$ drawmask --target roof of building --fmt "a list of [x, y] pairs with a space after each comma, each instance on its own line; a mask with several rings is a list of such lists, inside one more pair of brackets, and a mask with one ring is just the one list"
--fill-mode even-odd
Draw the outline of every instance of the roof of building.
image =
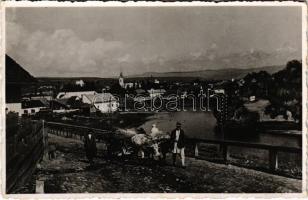
[[153, 88], [147, 91], [150, 93], [152, 92], [157, 93], [164, 93], [167, 91], [164, 89], [153, 89]]
[[24, 69], [14, 60], [10, 57], [11, 56], [6, 55], [5, 60], [5, 67], [6, 79], [6, 83], [19, 84], [31, 84], [37, 82], [37, 79], [36, 79], [28, 72]]
[[89, 95], [96, 94], [96, 91], [74, 91], [72, 92], [60, 92], [57, 94], [57, 98], [68, 98], [74, 96]]
[[36, 100], [23, 101], [22, 103], [22, 107], [23, 109], [28, 108], [36, 108], [45, 107], [49, 107], [49, 102], [45, 99], [34, 99]]
[[83, 95], [87, 98], [88, 98], [89, 101], [95, 103], [106, 103], [112, 101], [117, 101], [117, 99], [110, 93], [100, 93], [102, 94], [89, 95], [85, 94], [87, 95]]
[[69, 98], [64, 98], [62, 99], [57, 99], [51, 100], [51, 104], [52, 106], [51, 107], [53, 108], [55, 104], [58, 105], [59, 105], [65, 108], [68, 108], [69, 106], [68, 102]]
[[10, 57], [6, 54], [5, 61], [5, 71], [6, 91], [6, 103], [21, 103], [21, 91], [22, 87], [32, 84], [33, 84], [38, 81]]
[[138, 94], [141, 94], [147, 92], [143, 89], [137, 89], [134, 91]]
[[69, 98], [63, 98], [51, 100], [52, 104], [51, 102], [51, 107], [52, 107], [56, 104], [57, 104], [65, 108], [76, 108], [78, 109], [83, 107], [87, 107], [89, 105], [84, 103], [78, 98], [79, 97], [73, 96]]

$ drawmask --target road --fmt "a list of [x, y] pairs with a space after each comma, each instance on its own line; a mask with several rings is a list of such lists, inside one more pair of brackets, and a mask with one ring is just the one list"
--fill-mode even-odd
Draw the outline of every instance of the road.
[[[183, 193], [270, 193], [301, 192], [301, 180], [288, 178], [230, 165], [218, 164], [202, 160], [197, 160], [193, 158], [187, 158], [187, 168], [183, 169], [178, 166], [174, 167], [170, 164], [170, 158], [167, 158], [167, 165], [161, 165], [156, 161], [126, 158], [120, 158], [108, 161], [102, 158], [96, 158], [94, 166], [90, 167], [84, 155], [82, 141], [75, 139], [63, 138], [59, 136], [50, 135], [49, 142], [57, 145], [57, 157], [53, 160], [46, 160], [41, 163], [34, 179], [44, 180], [44, 187], [45, 193], [112, 193], [116, 192], [139, 193], [149, 192], [154, 193], [172, 193], [176, 192]], [[31, 192], [33, 188], [29, 187], [22, 192]], [[98, 149], [103, 149], [99, 144]], [[98, 151], [99, 155], [102, 151]]]

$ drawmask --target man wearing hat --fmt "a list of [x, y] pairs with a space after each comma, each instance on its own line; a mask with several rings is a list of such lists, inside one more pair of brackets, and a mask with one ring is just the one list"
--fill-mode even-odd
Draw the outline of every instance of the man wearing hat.
[[97, 152], [96, 141], [95, 136], [93, 131], [92, 130], [88, 132], [85, 136], [84, 140], [84, 144], [86, 155], [86, 156], [88, 159], [91, 165], [93, 165], [94, 164], [93, 159], [96, 156]]
[[180, 154], [182, 165], [183, 168], [185, 168], [185, 151], [184, 153], [185, 145], [185, 137], [184, 132], [181, 128], [181, 124], [182, 123], [178, 122], [176, 124], [176, 129], [174, 129], [171, 133], [171, 141], [173, 145], [173, 152], [172, 150], [173, 156], [173, 164], [175, 167], [176, 159], [177, 154]]

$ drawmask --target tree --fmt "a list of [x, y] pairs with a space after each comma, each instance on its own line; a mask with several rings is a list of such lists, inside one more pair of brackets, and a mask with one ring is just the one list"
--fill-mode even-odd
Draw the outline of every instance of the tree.
[[292, 113], [292, 117], [301, 124], [302, 114], [301, 110], [302, 106], [302, 100], [301, 102], [302, 96], [302, 63], [297, 60], [293, 60], [286, 63], [286, 68], [274, 74], [273, 75], [273, 81], [269, 91], [269, 99], [271, 103], [266, 109], [266, 114], [270, 114], [272, 118], [277, 117], [275, 116], [281, 115], [286, 116], [286, 112], [289, 111]]

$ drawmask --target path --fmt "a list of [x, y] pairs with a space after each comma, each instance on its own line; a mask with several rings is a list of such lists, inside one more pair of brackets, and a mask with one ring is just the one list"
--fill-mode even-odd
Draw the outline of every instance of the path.
[[251, 193], [292, 192], [301, 192], [301, 181], [293, 179], [269, 174], [253, 170], [238, 167], [230, 165], [218, 164], [192, 158], [187, 158], [187, 163], [188, 167], [185, 169], [171, 166], [170, 161], [164, 166], [152, 161], [143, 161], [139, 159], [118, 159], [110, 161], [97, 157], [95, 166], [90, 168], [84, 156], [83, 147], [83, 143], [78, 140], [59, 137], [60, 136], [50, 135], [49, 142], [57, 144], [58, 152], [57, 158], [51, 161], [43, 161], [37, 174], [37, 178], [45, 180], [45, 193], [79, 193], [130, 192], [135, 193], [150, 192], [154, 193], [158, 192], [203, 193], [220, 193], [227, 192], [238, 193], [247, 192]]

